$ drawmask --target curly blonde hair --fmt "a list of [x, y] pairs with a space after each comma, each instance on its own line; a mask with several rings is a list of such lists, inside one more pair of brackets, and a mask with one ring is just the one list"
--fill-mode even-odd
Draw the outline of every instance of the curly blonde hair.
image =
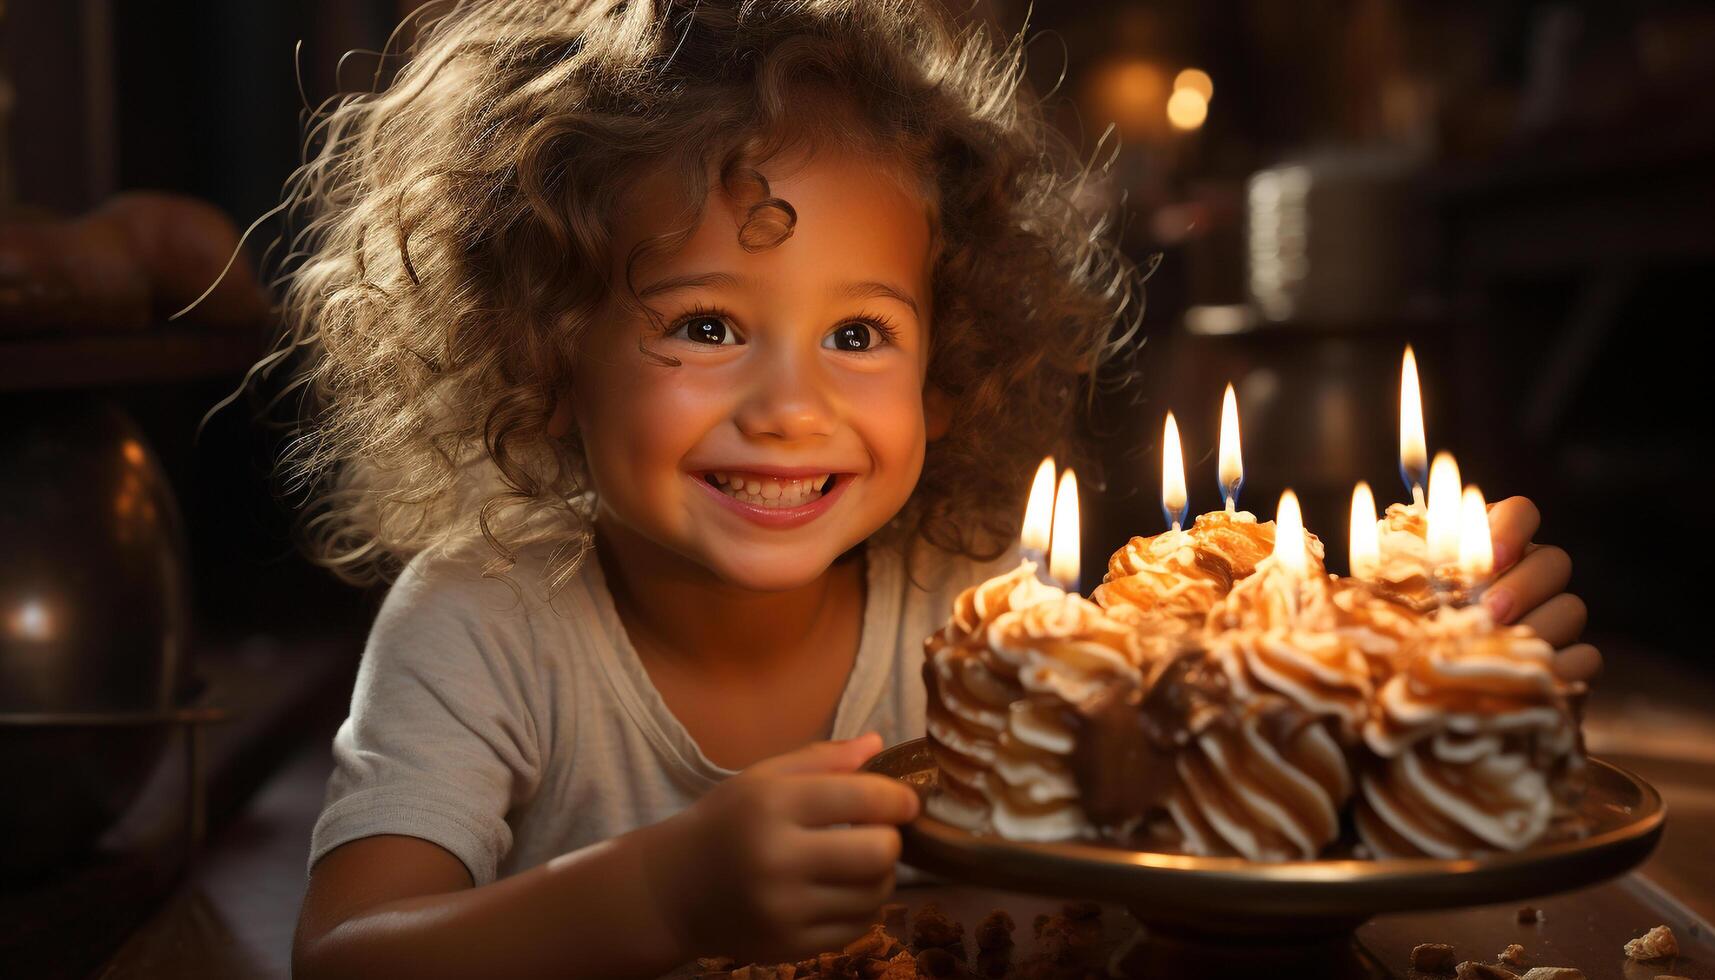
[[917, 0], [466, 0], [423, 17], [403, 68], [376, 91], [343, 96], [313, 122], [306, 162], [289, 181], [285, 330], [274, 358], [304, 357], [290, 390], [308, 395], [307, 410], [283, 459], [284, 473], [311, 500], [303, 516], [312, 554], [354, 583], [388, 578], [416, 553], [488, 542], [489, 569], [504, 575], [522, 547], [551, 542], [550, 588], [573, 573], [592, 539], [591, 497], [578, 432], [556, 437], [549, 423], [585, 336], [612, 287], [609, 221], [632, 176], [665, 165], [700, 207], [710, 182], [751, 185], [753, 219], [740, 234], [747, 247], [765, 248], [791, 235], [791, 204], [770, 197], [757, 165], [803, 125], [811, 93], [837, 93], [870, 147], [881, 148], [919, 180], [936, 219], [929, 382], [953, 407], [949, 432], [929, 445], [919, 486], [893, 525], [906, 540], [991, 558], [1015, 532], [1025, 483], [1038, 457], [1062, 445], [1095, 370], [1134, 333], [1141, 306], [1137, 272], [1108, 240], [1106, 218], [1086, 214], [1072, 200], [1087, 172], [1022, 87], [1022, 39], [998, 46], [980, 25], [956, 29], [934, 3]]

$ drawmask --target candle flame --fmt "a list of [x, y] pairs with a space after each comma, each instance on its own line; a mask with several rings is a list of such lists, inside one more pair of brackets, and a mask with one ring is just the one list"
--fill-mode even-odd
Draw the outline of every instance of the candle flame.
[[1466, 577], [1473, 582], [1486, 579], [1493, 570], [1494, 561], [1492, 536], [1485, 499], [1479, 488], [1473, 485], [1463, 488], [1459, 545], [1459, 567]]
[[1427, 508], [1427, 552], [1432, 569], [1458, 562], [1460, 553], [1460, 535], [1459, 531], [1461, 482], [1458, 467], [1450, 453], [1442, 452], [1436, 455], [1430, 471]]
[[1080, 561], [1080, 520], [1077, 483], [1074, 471], [1068, 468], [1061, 476], [1053, 507], [1053, 537], [1049, 561], [1050, 575], [1067, 592], [1078, 592]]
[[1409, 489], [1422, 489], [1428, 459], [1423, 419], [1421, 390], [1416, 359], [1412, 347], [1408, 345], [1405, 350], [1402, 366], [1400, 404], [1400, 464], [1402, 477]]
[[1056, 465], [1052, 455], [1044, 458], [1035, 474], [1028, 500], [1021, 535], [1021, 547], [1026, 557], [1045, 557], [1049, 548], [1054, 497]]
[[1224, 392], [1219, 445], [1219, 468], [1218, 472], [1222, 494], [1229, 511], [1235, 509], [1239, 489], [1243, 481], [1243, 467], [1237, 404], [1233, 386], [1229, 383]]
[[1307, 577], [1309, 573], [1309, 557], [1300, 504], [1296, 494], [1288, 488], [1282, 494], [1277, 512], [1273, 556], [1294, 577]]
[[1380, 563], [1380, 547], [1374, 496], [1367, 482], [1359, 481], [1354, 490], [1350, 512], [1349, 557], [1351, 574], [1358, 579], [1369, 579], [1374, 575]]
[[1162, 468], [1162, 502], [1167, 521], [1173, 529], [1181, 529], [1189, 509], [1180, 436], [1175, 417], [1171, 411], [1166, 416], [1164, 427]]

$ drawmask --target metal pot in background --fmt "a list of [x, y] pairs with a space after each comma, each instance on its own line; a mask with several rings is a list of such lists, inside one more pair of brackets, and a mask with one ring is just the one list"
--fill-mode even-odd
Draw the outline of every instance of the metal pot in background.
[[168, 746], [171, 712], [188, 694], [189, 575], [180, 519], [169, 484], [140, 433], [118, 408], [87, 395], [33, 393], [0, 398], [0, 619], [0, 786], [0, 873], [23, 875], [41, 872], [87, 848], [126, 809]]
[[1386, 150], [1327, 149], [1300, 160], [1257, 171], [1249, 180], [1246, 195], [1246, 243], [1249, 297], [1265, 323], [1307, 323], [1321, 328], [1366, 327], [1397, 321], [1413, 304], [1422, 302], [1426, 248], [1430, 238], [1417, 184], [1422, 167], [1410, 154]]

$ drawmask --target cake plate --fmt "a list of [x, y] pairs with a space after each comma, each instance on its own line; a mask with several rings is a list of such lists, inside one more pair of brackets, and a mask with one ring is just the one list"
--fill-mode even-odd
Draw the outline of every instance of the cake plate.
[[[1292, 964], [1324, 976], [1367, 976], [1360, 964], [1336, 962], [1353, 950], [1351, 931], [1374, 915], [1511, 901], [1591, 885], [1629, 870], [1649, 856], [1662, 832], [1666, 809], [1657, 790], [1624, 769], [1590, 758], [1588, 788], [1579, 810], [1591, 828], [1585, 837], [1477, 859], [1341, 859], [1260, 863], [1232, 857], [1204, 857], [1136, 850], [1089, 842], [1026, 843], [971, 832], [924, 814], [902, 829], [902, 860], [918, 868], [951, 879], [1017, 891], [1111, 902], [1126, 906], [1146, 928], [1149, 940], [1130, 952], [1138, 973], [1187, 966], [1266, 964], [1275, 971]], [[935, 790], [938, 773], [926, 739], [920, 738], [881, 752], [866, 768], [905, 782], [925, 796]]]

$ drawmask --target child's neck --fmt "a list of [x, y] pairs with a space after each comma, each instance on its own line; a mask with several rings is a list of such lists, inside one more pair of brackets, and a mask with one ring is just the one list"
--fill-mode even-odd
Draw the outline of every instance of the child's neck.
[[838, 608], [854, 586], [862, 596], [862, 565], [843, 558], [815, 580], [797, 588], [778, 592], [758, 592], [731, 585], [707, 569], [639, 535], [615, 521], [599, 521], [596, 536], [597, 554], [626, 631], [641, 655], [678, 661], [682, 667], [719, 673], [725, 668], [751, 673], [792, 657], [846, 618]]

